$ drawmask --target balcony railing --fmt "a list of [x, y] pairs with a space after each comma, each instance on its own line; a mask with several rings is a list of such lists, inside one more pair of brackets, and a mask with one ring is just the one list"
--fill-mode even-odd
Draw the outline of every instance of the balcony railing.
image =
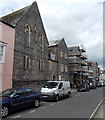
[[87, 61], [82, 60], [81, 64], [87, 66], [88, 65]]
[[69, 59], [69, 63], [81, 63], [81, 59]]
[[69, 59], [69, 63], [72, 64], [76, 64], [76, 63], [87, 66], [88, 65], [87, 61], [81, 60], [83, 59]]
[[89, 71], [85, 68], [73, 68], [71, 69], [70, 70], [70, 71], [74, 72], [78, 71], [76, 72], [87, 72]]

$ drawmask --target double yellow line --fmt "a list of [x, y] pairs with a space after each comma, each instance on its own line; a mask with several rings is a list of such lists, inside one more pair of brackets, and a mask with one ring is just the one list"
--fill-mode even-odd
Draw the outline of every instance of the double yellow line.
[[98, 109], [105, 99], [105, 97], [104, 97], [95, 109], [92, 113], [89, 119], [87, 120], [91, 120]]

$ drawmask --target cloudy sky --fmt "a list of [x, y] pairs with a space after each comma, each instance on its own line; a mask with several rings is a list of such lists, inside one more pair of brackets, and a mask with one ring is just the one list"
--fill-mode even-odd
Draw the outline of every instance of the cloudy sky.
[[[103, 63], [103, 1], [105, 0], [37, 0], [38, 5], [41, 15], [48, 38], [48, 40], [54, 40], [62, 38], [65, 38], [65, 40], [68, 46], [72, 46], [83, 45], [86, 47], [88, 59], [90, 61], [97, 61], [97, 62], [102, 69]], [[0, 17], [19, 9], [31, 4], [35, 0], [0, 0]]]

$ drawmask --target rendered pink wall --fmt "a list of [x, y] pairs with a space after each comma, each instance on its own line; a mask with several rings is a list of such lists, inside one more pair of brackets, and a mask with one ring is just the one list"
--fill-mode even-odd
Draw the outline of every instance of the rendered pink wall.
[[0, 65], [0, 71], [2, 79], [2, 90], [10, 88], [12, 88], [12, 79], [13, 65], [14, 50], [15, 31], [15, 29], [11, 27], [0, 22], [0, 41], [1, 41], [7, 44], [6, 47], [6, 48], [5, 63], [1, 64]]

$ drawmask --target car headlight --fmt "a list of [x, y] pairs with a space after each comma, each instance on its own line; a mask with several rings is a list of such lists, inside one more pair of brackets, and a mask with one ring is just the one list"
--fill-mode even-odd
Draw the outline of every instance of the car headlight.
[[55, 91], [51, 91], [50, 94], [55, 94]]

